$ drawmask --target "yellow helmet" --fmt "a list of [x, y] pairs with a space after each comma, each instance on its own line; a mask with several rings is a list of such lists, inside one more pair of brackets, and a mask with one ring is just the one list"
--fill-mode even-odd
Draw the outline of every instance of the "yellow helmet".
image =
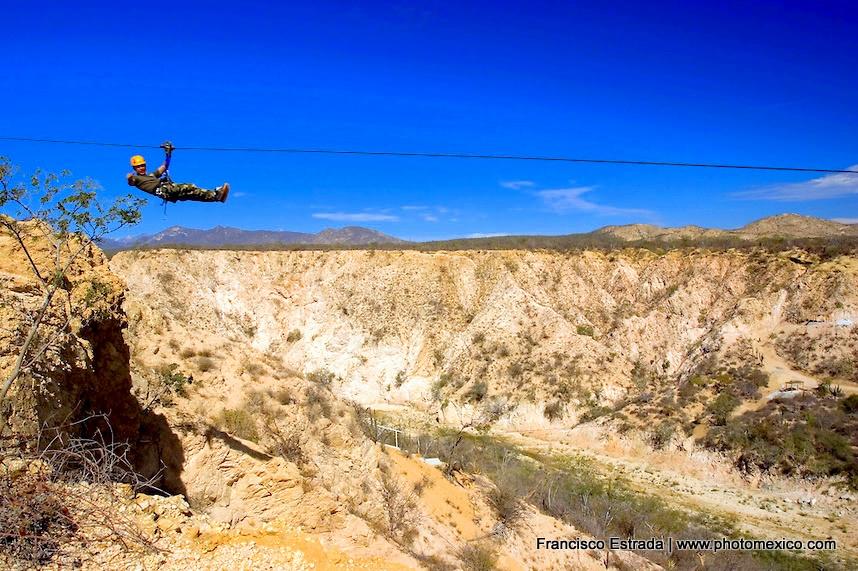
[[135, 155], [131, 157], [130, 162], [131, 166], [134, 167], [141, 165], [145, 165], [147, 163], [146, 162], [143, 156], [139, 155]]

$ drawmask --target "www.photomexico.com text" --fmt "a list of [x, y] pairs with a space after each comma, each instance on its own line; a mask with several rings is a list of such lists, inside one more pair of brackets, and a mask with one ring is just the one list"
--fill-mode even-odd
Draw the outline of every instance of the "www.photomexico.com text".
[[539, 537], [536, 541], [536, 548], [548, 550], [602, 550], [606, 549], [619, 550], [654, 551], [668, 552], [681, 551], [709, 552], [730, 551], [785, 550], [803, 550], [816, 551], [836, 549], [836, 541], [832, 539], [814, 540], [786, 539], [749, 539], [745, 538], [685, 539], [675, 539], [671, 537], [642, 539], [611, 537], [606, 540], [585, 538], [553, 539]]

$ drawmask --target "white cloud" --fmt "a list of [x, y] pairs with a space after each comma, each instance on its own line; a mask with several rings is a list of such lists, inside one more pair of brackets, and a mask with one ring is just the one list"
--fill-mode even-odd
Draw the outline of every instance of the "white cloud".
[[611, 216], [622, 215], [629, 215], [652, 216], [654, 212], [644, 209], [623, 208], [600, 204], [581, 198], [584, 194], [593, 191], [595, 187], [588, 186], [553, 189], [539, 191], [535, 194], [544, 200], [547, 206], [556, 212], [579, 211]]
[[[833, 173], [803, 182], [772, 185], [753, 190], [739, 192], [734, 195], [742, 199], [785, 201], [803, 201], [828, 199], [858, 194], [858, 174]], [[858, 163], [845, 169], [858, 172]]]
[[428, 208], [427, 206], [411, 205], [405, 205], [400, 207], [402, 208], [400, 209], [407, 211], [417, 211], [429, 209]]
[[845, 224], [858, 224], [858, 218], [834, 218], [833, 221]]
[[313, 218], [336, 221], [359, 222], [380, 222], [397, 221], [400, 219], [396, 216], [387, 214], [365, 213], [367, 212], [357, 213], [331, 212], [324, 212], [320, 213], [312, 213]]
[[465, 236], [467, 238], [486, 238], [502, 236], [507, 236], [507, 233], [472, 233]]
[[516, 181], [502, 181], [500, 184], [502, 187], [514, 190], [518, 190], [535, 186], [535, 182], [528, 180], [518, 180]]
[[422, 216], [423, 220], [429, 222], [436, 222], [438, 221], [438, 217], [434, 215], [430, 214], [426, 214]]

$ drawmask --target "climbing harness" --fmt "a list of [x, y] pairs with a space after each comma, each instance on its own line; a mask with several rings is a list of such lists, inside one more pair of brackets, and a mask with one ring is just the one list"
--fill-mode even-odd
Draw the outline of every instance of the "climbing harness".
[[158, 195], [163, 201], [164, 214], [166, 217], [167, 205], [168, 202], [175, 202], [175, 200], [170, 200], [167, 193], [161, 190], [161, 187], [165, 185], [171, 186], [173, 182], [169, 174], [169, 170], [172, 152], [175, 148], [169, 140], [161, 144], [160, 147], [164, 150], [166, 155], [164, 164], [165, 169], [160, 177], [161, 183], [156, 191]]

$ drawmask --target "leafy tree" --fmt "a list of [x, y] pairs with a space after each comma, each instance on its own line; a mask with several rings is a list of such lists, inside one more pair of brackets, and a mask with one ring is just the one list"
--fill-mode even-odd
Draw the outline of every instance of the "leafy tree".
[[[74, 313], [71, 297], [70, 271], [77, 260], [87, 254], [101, 238], [110, 233], [139, 221], [144, 200], [128, 195], [118, 198], [106, 209], [98, 201], [95, 194], [99, 187], [92, 179], [70, 180], [70, 172], [66, 171], [56, 174], [37, 171], [27, 178], [18, 177], [18, 168], [7, 158], [0, 156], [0, 233], [8, 234], [24, 254], [32, 274], [36, 279], [40, 301], [35, 307], [18, 304], [23, 315], [19, 346], [15, 350], [17, 355], [0, 388], [0, 404], [5, 412], [7, 395], [12, 385], [23, 376], [33, 374], [38, 365], [68, 328]], [[106, 294], [103, 287], [91, 287], [83, 302], [91, 306]], [[58, 321], [49, 317], [52, 306], [64, 317]], [[5, 424], [5, 413], [0, 411], [0, 431]]]

